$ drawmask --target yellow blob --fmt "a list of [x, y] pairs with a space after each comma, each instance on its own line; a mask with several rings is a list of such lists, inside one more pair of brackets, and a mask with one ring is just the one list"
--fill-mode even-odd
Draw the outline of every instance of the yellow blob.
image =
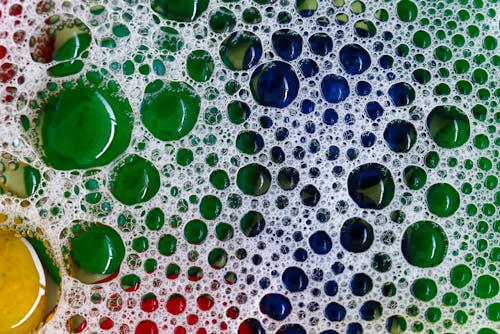
[[0, 321], [0, 334], [25, 334], [34, 332], [44, 320], [48, 312], [48, 307], [46, 289], [46, 281], [44, 271], [41, 263], [34, 249], [25, 239], [21, 238], [10, 232], [0, 230], [0, 308], [1, 312]]

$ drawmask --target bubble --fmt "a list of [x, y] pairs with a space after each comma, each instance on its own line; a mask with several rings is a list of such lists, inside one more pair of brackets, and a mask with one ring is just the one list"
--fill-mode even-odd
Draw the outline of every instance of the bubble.
[[440, 217], [448, 217], [454, 214], [458, 210], [460, 203], [460, 197], [456, 189], [448, 183], [438, 183], [431, 185], [427, 191], [427, 204], [431, 212], [436, 215]]
[[402, 0], [398, 2], [397, 3], [396, 10], [397, 8], [397, 14], [400, 20], [406, 22], [410, 22], [415, 21], [418, 15], [418, 8], [416, 4], [412, 1], [410, 0]]
[[332, 52], [333, 46], [333, 41], [331, 37], [327, 34], [325, 33], [316, 33], [312, 35], [311, 35], [308, 40], [309, 44], [309, 47], [312, 53], [319, 56], [325, 56], [331, 52]]
[[247, 70], [255, 66], [260, 60], [263, 51], [261, 42], [258, 36], [249, 31], [238, 31], [231, 34], [224, 40], [220, 46], [219, 51], [220, 56], [225, 66], [231, 70], [236, 71]]
[[284, 60], [289, 61], [297, 59], [301, 55], [302, 51], [302, 46], [303, 42], [302, 38], [296, 31], [289, 29], [281, 29], [275, 32], [274, 32], [271, 38], [274, 49], [278, 55]]
[[486, 274], [478, 277], [476, 281], [474, 293], [478, 298], [487, 299], [496, 297], [499, 291], [499, 284], [498, 279], [490, 275]]
[[281, 61], [272, 61], [258, 66], [252, 74], [250, 84], [251, 92], [253, 97], [258, 104], [269, 107], [280, 108], [284, 108], [291, 104], [296, 99], [300, 85], [296, 74], [289, 64]]
[[372, 244], [374, 240], [374, 236], [373, 227], [369, 223], [362, 219], [357, 217], [349, 219], [345, 221], [341, 229], [340, 236], [340, 241], [343, 248], [350, 252], [357, 253], [364, 252], [368, 250]]
[[448, 240], [443, 228], [431, 221], [419, 221], [409, 226], [405, 231], [402, 238], [401, 249], [406, 260], [412, 265], [423, 268], [426, 268], [438, 266], [444, 259], [446, 255], [448, 246]]
[[394, 120], [388, 123], [384, 131], [384, 138], [387, 144], [392, 151], [398, 153], [405, 153], [411, 150], [416, 141], [417, 137], [417, 133], [415, 127], [409, 122], [402, 120]]
[[191, 244], [201, 244], [206, 238], [208, 234], [208, 229], [206, 225], [203, 221], [194, 219], [188, 222], [184, 229], [184, 237], [187, 242]]
[[367, 294], [372, 290], [373, 286], [373, 282], [371, 278], [367, 275], [363, 273], [357, 273], [352, 276], [349, 286], [352, 293], [356, 296], [363, 296]]
[[285, 288], [291, 292], [297, 292], [304, 291], [307, 287], [309, 283], [308, 277], [302, 269], [298, 267], [289, 267], [284, 270], [282, 277], [282, 281]]
[[236, 146], [240, 152], [247, 154], [256, 154], [264, 148], [264, 141], [261, 135], [256, 132], [252, 131], [243, 131], [238, 134], [236, 141]]
[[368, 52], [364, 48], [357, 44], [347, 44], [342, 47], [339, 52], [339, 61], [345, 72], [351, 75], [356, 75], [361, 74], [366, 71], [370, 67], [371, 63], [371, 59]]
[[240, 221], [240, 228], [243, 233], [246, 237], [254, 237], [258, 235], [262, 232], [264, 228], [266, 223], [264, 217], [260, 212], [254, 211], [250, 211], [243, 215]]
[[397, 107], [405, 106], [412, 104], [415, 99], [415, 91], [413, 87], [409, 84], [405, 82], [401, 82], [394, 84], [389, 88], [388, 93], [391, 100], [393, 104]]
[[339, 103], [343, 101], [348, 97], [350, 92], [349, 85], [347, 81], [344, 77], [333, 74], [329, 74], [322, 79], [321, 84], [321, 91], [323, 96], [327, 102], [334, 103]]
[[190, 0], [180, 3], [176, 1], [172, 0], [151, 0], [151, 8], [158, 14], [164, 18], [168, 20], [172, 20], [180, 22], [186, 22], [195, 21], [198, 17], [202, 15], [204, 11], [208, 8], [209, 0], [205, 0], [197, 1]]
[[312, 234], [309, 238], [309, 244], [312, 249], [316, 254], [323, 255], [329, 253], [332, 248], [333, 244], [331, 239], [329, 235], [324, 231], [316, 231], [316, 232]]
[[[144, 94], [144, 98], [140, 107], [141, 119], [145, 127], [157, 138], [163, 141], [170, 141], [179, 139], [187, 135], [193, 128], [196, 124], [200, 109], [200, 99], [192, 87], [186, 83], [182, 82], [168, 82], [157, 80], [147, 84]], [[171, 106], [168, 110], [164, 108], [165, 104]]]
[[350, 172], [347, 183], [349, 194], [359, 207], [364, 208], [377, 209], [381, 209], [390, 204], [394, 195], [395, 185], [392, 176], [387, 168], [382, 165], [375, 163], [370, 163], [358, 167]]
[[198, 82], [203, 82], [208, 81], [211, 77], [213, 73], [215, 65], [212, 57], [207, 51], [203, 50], [193, 50], [188, 56], [186, 60], [186, 66], [189, 76], [194, 80]]
[[335, 302], [330, 302], [325, 306], [324, 310], [324, 314], [325, 316], [329, 321], [338, 322], [343, 321], [346, 316], [346, 310], [342, 305]]
[[229, 9], [225, 7], [220, 7], [210, 12], [209, 25], [214, 32], [219, 33], [229, 32], [233, 30], [236, 24], [236, 18], [233, 12]]
[[255, 163], [249, 164], [239, 169], [237, 175], [237, 180], [236, 180], [238, 188], [245, 194], [255, 196], [260, 196], [266, 193], [269, 189], [271, 182], [271, 175], [268, 169], [260, 164]]
[[265, 314], [270, 318], [279, 321], [286, 319], [291, 312], [292, 306], [288, 298], [281, 294], [274, 293], [270, 293], [263, 296], [260, 301], [259, 304], [260, 311]]
[[114, 168], [109, 183], [111, 192], [117, 200], [126, 205], [131, 205], [146, 202], [153, 198], [160, 188], [160, 179], [159, 172], [151, 162], [137, 155], [130, 155], [118, 163]]
[[437, 286], [435, 282], [431, 279], [427, 278], [417, 278], [412, 284], [410, 288], [412, 295], [416, 298], [422, 301], [427, 302], [433, 299], [437, 294]]
[[406, 166], [403, 172], [405, 184], [412, 190], [416, 190], [420, 189], [425, 186], [425, 185], [427, 181], [427, 175], [425, 171], [425, 170], [418, 166], [414, 165]]
[[427, 117], [427, 127], [432, 138], [437, 145], [444, 148], [456, 148], [461, 146], [468, 141], [470, 134], [470, 127], [468, 118], [462, 110], [454, 106], [448, 106], [447, 105], [434, 107]]

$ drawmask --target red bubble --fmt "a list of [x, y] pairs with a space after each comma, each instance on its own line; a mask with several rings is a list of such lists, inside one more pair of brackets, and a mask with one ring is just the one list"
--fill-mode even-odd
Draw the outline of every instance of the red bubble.
[[193, 325], [197, 323], [198, 321], [198, 316], [194, 315], [195, 314], [191, 314], [187, 316], [187, 322], [189, 325]]
[[11, 63], [5, 63], [0, 66], [0, 81], [1, 83], [5, 83], [11, 80], [15, 75], [17, 71], [17, 66]]
[[226, 314], [229, 318], [234, 319], [236, 319], [239, 315], [239, 310], [238, 308], [233, 306], [227, 309]]
[[2, 59], [6, 56], [7, 52], [7, 48], [5, 46], [1, 45], [0, 46], [0, 59]]
[[9, 9], [9, 15], [12, 16], [19, 16], [22, 12], [22, 6], [19, 4], [13, 4]]
[[169, 297], [169, 298], [166, 304], [166, 308], [168, 312], [174, 315], [177, 315], [181, 313], [185, 310], [186, 306], [186, 300], [182, 295], [178, 294], [174, 294]]
[[111, 329], [114, 325], [114, 324], [113, 320], [107, 317], [103, 317], [105, 318], [101, 318], [99, 322], [99, 325], [101, 329], [107, 330]]
[[155, 322], [148, 320], [144, 320], [139, 323], [136, 328], [134, 333], [137, 334], [158, 334], [159, 332], [158, 328]]
[[174, 329], [174, 334], [186, 334], [187, 332], [185, 328], [181, 326], [179, 326]]
[[158, 309], [159, 305], [158, 301], [155, 295], [151, 293], [148, 293], [142, 297], [141, 304], [140, 306], [143, 311], [148, 312], [152, 312]]
[[196, 334], [206, 334], [207, 332], [205, 328], [198, 328], [196, 332]]
[[199, 296], [197, 299], [197, 303], [199, 308], [204, 311], [210, 310], [213, 306], [214, 305], [214, 301], [212, 297], [208, 294], [206, 294]]

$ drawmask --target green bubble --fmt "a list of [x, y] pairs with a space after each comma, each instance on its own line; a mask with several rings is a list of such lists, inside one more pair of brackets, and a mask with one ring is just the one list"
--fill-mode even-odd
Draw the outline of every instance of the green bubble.
[[453, 267], [450, 272], [450, 281], [452, 285], [458, 288], [462, 288], [464, 287], [471, 281], [472, 277], [472, 272], [470, 268], [466, 265], [464, 264], [460, 264]]
[[454, 214], [458, 209], [460, 205], [460, 197], [458, 191], [454, 187], [447, 183], [437, 183], [430, 186], [426, 194], [426, 199], [429, 210], [434, 214], [440, 217], [448, 217]]
[[489, 147], [490, 143], [488, 136], [484, 134], [479, 134], [474, 137], [473, 142], [475, 147], [481, 150], [485, 149]]
[[161, 237], [158, 242], [158, 249], [160, 254], [163, 255], [168, 256], [172, 255], [176, 252], [177, 246], [177, 240], [173, 235], [167, 234]]
[[220, 248], [214, 248], [209, 252], [208, 257], [208, 262], [211, 267], [215, 269], [221, 269], [226, 265], [228, 257], [227, 253], [224, 249]]
[[176, 52], [182, 49], [184, 42], [182, 37], [176, 29], [169, 27], [160, 27], [160, 32], [155, 35], [155, 42], [157, 47], [162, 50], [169, 52]]
[[199, 208], [201, 214], [203, 218], [210, 220], [213, 220], [217, 218], [220, 214], [222, 210], [222, 203], [218, 197], [211, 195], [205, 195], [201, 200]]
[[425, 314], [426, 320], [432, 323], [438, 322], [441, 318], [441, 316], [442, 314], [440, 309], [435, 307], [430, 307], [426, 310]]
[[250, 211], [243, 215], [240, 221], [240, 228], [243, 233], [246, 237], [255, 237], [264, 229], [265, 225], [265, 220], [263, 216], [260, 212], [254, 211]]
[[452, 53], [451, 49], [444, 45], [443, 45], [436, 47], [434, 50], [434, 57], [438, 60], [445, 62], [449, 61], [452, 57]]
[[486, 315], [488, 319], [492, 321], [499, 322], [500, 320], [500, 303], [498, 302], [494, 303], [493, 303], [487, 306], [486, 311]]
[[429, 82], [430, 81], [432, 77], [430, 72], [428, 70], [422, 69], [416, 69], [412, 74], [412, 78], [417, 82], [421, 84], [425, 84]]
[[403, 172], [403, 175], [405, 183], [411, 190], [417, 190], [422, 188], [426, 183], [427, 179], [427, 175], [425, 171], [421, 168], [417, 166], [413, 165], [406, 167]]
[[490, 275], [486, 274], [481, 276], [477, 279], [474, 291], [475, 296], [480, 298], [487, 299], [496, 297], [499, 291], [499, 284], [498, 279]]
[[461, 310], [457, 310], [454, 315], [454, 319], [458, 324], [462, 325], [466, 323], [468, 319], [468, 314]]
[[109, 163], [126, 150], [130, 141], [132, 129], [132, 111], [128, 101], [106, 90], [84, 84], [79, 80], [75, 87], [67, 89], [63, 89], [56, 94], [49, 96], [48, 101], [42, 110], [42, 125], [40, 130], [43, 149], [47, 163], [58, 170], [82, 169], [103, 166]]
[[375, 24], [368, 20], [364, 19], [362, 20], [358, 20], [354, 25], [354, 29], [356, 34], [360, 37], [368, 38], [376, 35], [377, 31]]
[[418, 8], [416, 4], [412, 1], [410, 0], [402, 0], [397, 3], [397, 14], [400, 20], [404, 22], [411, 22], [415, 21], [418, 15]]
[[387, 10], [383, 9], [377, 9], [374, 14], [375, 18], [378, 20], [383, 22], [387, 22], [389, 19], [389, 14]]
[[185, 148], [179, 148], [176, 155], [176, 162], [181, 166], [188, 166], [194, 159], [194, 155], [192, 150]]
[[435, 282], [431, 279], [427, 278], [420, 278], [415, 280], [412, 284], [410, 288], [412, 295], [416, 298], [425, 302], [432, 300], [437, 294], [437, 286]]
[[159, 230], [163, 227], [164, 223], [164, 219], [165, 217], [163, 211], [159, 208], [153, 208], [147, 213], [146, 218], [146, 225], [150, 230], [154, 230], [155, 231]]
[[204, 82], [210, 79], [213, 73], [215, 65], [212, 57], [207, 51], [203, 50], [193, 50], [188, 56], [186, 62], [186, 66], [189, 76], [194, 80], [198, 82]]
[[249, 118], [250, 114], [250, 107], [245, 103], [241, 101], [236, 101], [236, 100], [230, 102], [227, 107], [227, 112], [229, 120], [234, 124], [238, 125], [244, 122]]
[[137, 155], [130, 155], [117, 164], [114, 168], [110, 178], [110, 189], [112, 194], [117, 200], [126, 205], [132, 205], [149, 201], [156, 195], [160, 187], [160, 179], [159, 172], [151, 162]]
[[442, 301], [445, 306], [455, 306], [458, 302], [458, 297], [455, 293], [449, 292], [447, 293], [445, 293], [442, 298]]
[[184, 0], [180, 1], [174, 0], [151, 0], [151, 8], [157, 13], [166, 19], [181, 22], [189, 22], [194, 21], [208, 8], [209, 0]]
[[436, 223], [429, 221], [419, 221], [409, 226], [404, 233], [402, 238], [401, 249], [406, 260], [412, 265], [423, 268], [436, 267], [443, 261], [446, 255], [448, 246], [448, 239], [443, 229]]
[[488, 74], [485, 70], [481, 68], [476, 68], [472, 73], [472, 79], [475, 83], [479, 84], [483, 84], [487, 83], [488, 79]]
[[219, 7], [210, 13], [209, 25], [212, 30], [217, 33], [222, 33], [229, 32], [233, 30], [236, 24], [236, 18], [233, 12], [229, 9], [225, 7]]
[[432, 138], [437, 145], [444, 148], [455, 148], [459, 147], [468, 141], [470, 134], [470, 127], [468, 118], [464, 112], [455, 106], [437, 106], [432, 109], [427, 118], [427, 127]]
[[237, 175], [237, 186], [245, 195], [259, 196], [264, 194], [268, 191], [271, 184], [271, 174], [267, 168], [259, 164], [255, 163], [251, 163], [239, 169]]
[[[142, 122], [149, 131], [157, 138], [163, 141], [168, 141], [177, 140], [187, 135], [193, 128], [196, 124], [200, 109], [200, 98], [191, 86], [183, 82], [166, 82], [159, 80], [149, 83], [146, 87], [144, 97], [140, 109]], [[169, 105], [169, 109], [164, 107]]]
[[84, 271], [95, 274], [112, 274], [118, 271], [125, 255], [125, 248], [122, 240], [119, 234], [111, 227], [98, 223], [92, 223], [85, 226], [69, 240], [70, 244], [70, 255], [75, 264]]
[[147, 238], [145, 237], [138, 237], [132, 240], [132, 249], [133, 249], [137, 252], [142, 252], [146, 251], [149, 247], [149, 242]]
[[185, 240], [191, 244], [201, 244], [206, 238], [208, 233], [208, 229], [206, 225], [203, 221], [199, 220], [190, 220], [186, 225], [184, 229], [184, 236]]
[[229, 224], [225, 223], [218, 223], [215, 230], [217, 239], [221, 241], [225, 241], [229, 240], [233, 237], [234, 233], [234, 231], [233, 227]]
[[430, 46], [432, 42], [431, 37], [429, 33], [423, 30], [418, 30], [420, 31], [415, 32], [413, 36], [413, 42], [417, 47], [422, 48], [426, 48]]
[[243, 131], [239, 133], [236, 139], [236, 146], [239, 151], [246, 154], [255, 154], [262, 150], [264, 146], [264, 142], [262, 136], [256, 132], [248, 130], [249, 131]]
[[261, 15], [259, 10], [255, 7], [249, 7], [244, 10], [242, 14], [242, 18], [245, 23], [250, 24], [257, 24], [261, 22], [262, 20], [262, 15]]
[[215, 188], [219, 190], [223, 190], [227, 188], [230, 184], [230, 180], [228, 174], [223, 170], [219, 169], [212, 172], [209, 177], [210, 182]]

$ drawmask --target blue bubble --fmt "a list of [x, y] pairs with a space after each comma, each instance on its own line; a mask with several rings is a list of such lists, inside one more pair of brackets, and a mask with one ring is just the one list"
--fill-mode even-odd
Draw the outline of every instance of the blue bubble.
[[267, 129], [273, 126], [273, 121], [270, 117], [266, 116], [262, 116], [259, 118], [259, 122], [262, 128]]
[[288, 298], [281, 294], [273, 293], [269, 293], [262, 297], [259, 304], [260, 310], [263, 314], [265, 314], [272, 319], [280, 321], [286, 318], [291, 312], [292, 306]]
[[278, 163], [283, 163], [285, 160], [285, 154], [283, 150], [278, 146], [273, 146], [271, 150], [271, 157], [273, 162]]
[[357, 323], [349, 323], [347, 327], [346, 334], [363, 334], [363, 328], [361, 324]]
[[349, 86], [347, 81], [344, 77], [333, 74], [330, 74], [325, 76], [322, 80], [321, 85], [321, 90], [322, 94], [326, 101], [333, 103], [338, 103], [344, 101], [349, 95], [350, 89], [349, 91]]
[[317, 205], [320, 199], [321, 195], [317, 188], [313, 185], [312, 184], [308, 184], [301, 189], [300, 194], [301, 201], [305, 206], [309, 206], [312, 207]]
[[337, 331], [333, 330], [325, 330], [327, 331], [323, 331], [318, 334], [339, 334]]
[[298, 324], [285, 324], [280, 327], [276, 333], [277, 334], [307, 334], [306, 330], [300, 325]]
[[333, 263], [331, 267], [332, 272], [336, 275], [338, 275], [344, 272], [345, 268], [345, 267], [342, 263], [337, 261], [338, 262]]
[[383, 309], [381, 303], [377, 301], [371, 300], [364, 302], [359, 311], [360, 316], [363, 320], [370, 321], [378, 319], [382, 314]]
[[415, 99], [415, 92], [412, 86], [405, 82], [401, 82], [394, 84], [389, 88], [388, 93], [392, 101], [395, 106], [405, 106], [411, 104]]
[[394, 61], [394, 60], [391, 56], [387, 55], [383, 55], [379, 60], [379, 65], [384, 69], [388, 69], [392, 68]]
[[324, 314], [326, 318], [330, 321], [334, 321], [338, 322], [343, 320], [345, 318], [346, 314], [346, 309], [341, 305], [335, 302], [329, 302], [331, 303], [327, 304], [324, 310]]
[[338, 285], [336, 281], [332, 280], [328, 281], [327, 281], [324, 286], [324, 291], [327, 296], [335, 296], [338, 292]]
[[273, 33], [272, 37], [272, 41], [273, 47], [277, 54], [283, 59], [289, 61], [293, 60], [299, 57], [302, 51], [302, 47], [303, 41], [301, 36], [296, 32], [292, 30], [288, 29], [282, 29]]
[[329, 147], [327, 152], [326, 155], [327, 160], [332, 161], [332, 160], [336, 160], [339, 156], [340, 150], [337, 146], [333, 145]]
[[349, 287], [350, 287], [352, 293], [356, 296], [363, 296], [370, 292], [372, 290], [373, 286], [373, 282], [371, 278], [367, 275], [363, 273], [357, 273], [352, 276]]
[[308, 40], [310, 49], [313, 54], [321, 56], [325, 56], [331, 52], [333, 48], [333, 41], [331, 37], [327, 34], [325, 33], [316, 33], [312, 35], [311, 35]]
[[308, 256], [307, 250], [306, 250], [303, 248], [299, 248], [294, 252], [293, 256], [294, 260], [298, 262], [303, 262], [307, 260]]
[[343, 46], [339, 52], [339, 61], [344, 70], [349, 74], [354, 75], [360, 74], [366, 71], [370, 67], [371, 63], [371, 59], [368, 52], [364, 48], [357, 44], [348, 44]]
[[319, 67], [315, 61], [311, 59], [301, 59], [299, 62], [299, 66], [303, 76], [307, 78], [312, 77], [319, 73]]
[[328, 125], [333, 125], [337, 123], [338, 119], [338, 113], [333, 109], [329, 108], [325, 110], [323, 114], [323, 122]]
[[376, 138], [375, 134], [374, 134], [371, 132], [365, 132], [361, 134], [361, 142], [364, 148], [365, 147], [371, 147], [375, 144]]
[[353, 200], [360, 208], [373, 209], [382, 209], [389, 205], [394, 196], [395, 186], [394, 181], [390, 172], [385, 166], [375, 163], [369, 163], [358, 167], [351, 172], [348, 177], [348, 193]]
[[411, 150], [416, 141], [417, 137], [417, 133], [415, 128], [413, 124], [404, 120], [394, 120], [388, 123], [384, 131], [384, 138], [387, 144], [392, 151], [398, 153], [405, 153]]
[[375, 120], [382, 116], [384, 112], [384, 110], [382, 106], [376, 101], [371, 101], [366, 104], [365, 111], [368, 116], [371, 120]]
[[365, 96], [370, 94], [372, 90], [372, 88], [369, 82], [363, 81], [359, 81], [356, 86], [356, 93], [361, 96]]
[[301, 112], [304, 114], [308, 114], [314, 111], [315, 109], [315, 103], [312, 101], [308, 99], [306, 99], [301, 102]]
[[318, 231], [314, 233], [309, 237], [309, 244], [313, 251], [317, 254], [323, 255], [328, 253], [331, 250], [332, 246], [332, 241], [329, 235], [324, 231]]
[[367, 222], [360, 218], [356, 217], [347, 220], [343, 225], [341, 230], [340, 239], [341, 244], [347, 251], [357, 253], [363, 252], [369, 249], [374, 239], [374, 234], [372, 226]]
[[286, 289], [292, 292], [299, 292], [304, 290], [307, 288], [309, 281], [308, 277], [302, 269], [297, 267], [289, 267], [285, 269], [282, 275], [282, 281]]
[[269, 107], [281, 108], [285, 108], [294, 101], [298, 94], [299, 86], [299, 82], [297, 76], [289, 64], [281, 61], [272, 61], [258, 66], [252, 74], [250, 83], [250, 87], [253, 97], [258, 104]]

